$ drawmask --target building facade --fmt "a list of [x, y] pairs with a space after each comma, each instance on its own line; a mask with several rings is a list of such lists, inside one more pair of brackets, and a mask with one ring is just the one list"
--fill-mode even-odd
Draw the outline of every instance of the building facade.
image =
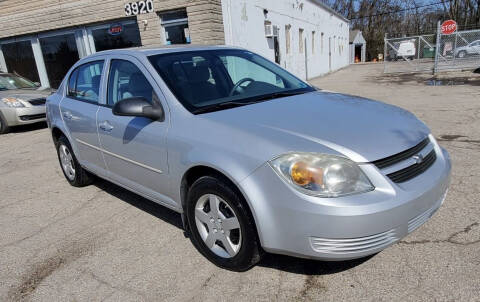
[[287, 68], [301, 78], [311, 78], [348, 65], [348, 21], [317, 0], [214, 0], [104, 0], [100, 1], [84, 0], [5, 0], [0, 3], [0, 71], [14, 72], [40, 83], [45, 87], [58, 87], [65, 73], [78, 59], [101, 50], [141, 46], [152, 47], [170, 44], [225, 44], [242, 47], [257, 52]]

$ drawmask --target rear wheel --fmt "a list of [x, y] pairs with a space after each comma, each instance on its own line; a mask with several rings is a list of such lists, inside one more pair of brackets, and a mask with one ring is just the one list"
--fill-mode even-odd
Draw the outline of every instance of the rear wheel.
[[190, 237], [194, 245], [205, 257], [218, 266], [235, 271], [246, 271], [261, 259], [261, 249], [258, 242], [256, 228], [242, 196], [225, 180], [211, 176], [205, 176], [198, 179], [191, 187], [188, 194], [187, 217], [191, 233]]
[[5, 134], [9, 132], [10, 128], [7, 123], [2, 114], [0, 112], [0, 134]]
[[457, 56], [459, 58], [465, 58], [467, 56], [467, 52], [465, 51], [460, 51]]
[[62, 171], [67, 180], [72, 186], [79, 187], [87, 186], [93, 182], [93, 175], [92, 175], [80, 166], [74, 154], [71, 146], [68, 140], [65, 136], [61, 136], [58, 140], [56, 145], [57, 149], [57, 153]]

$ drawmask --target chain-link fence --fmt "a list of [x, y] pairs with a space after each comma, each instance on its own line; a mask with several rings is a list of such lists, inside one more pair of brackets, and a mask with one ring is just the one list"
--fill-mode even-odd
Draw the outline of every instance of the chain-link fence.
[[434, 72], [446, 70], [451, 70], [474, 69], [480, 67], [480, 30], [471, 30], [467, 31], [460, 31], [450, 35], [437, 34], [416, 36], [397, 38], [385, 38], [384, 69], [385, 73], [410, 72]]

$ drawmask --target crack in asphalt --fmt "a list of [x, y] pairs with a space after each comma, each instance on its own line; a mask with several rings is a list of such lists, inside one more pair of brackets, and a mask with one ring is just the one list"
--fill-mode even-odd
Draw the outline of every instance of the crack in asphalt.
[[459, 142], [476, 144], [480, 144], [480, 140], [468, 139], [467, 138], [469, 137], [462, 135], [442, 135], [436, 139], [438, 140], [436, 141], [451, 142], [449, 141], [455, 142]]
[[458, 235], [465, 234], [469, 233], [475, 227], [480, 226], [479, 222], [475, 222], [467, 226], [462, 230], [454, 233], [450, 235], [447, 239], [442, 239], [432, 240], [426, 239], [420, 240], [406, 241], [402, 240], [398, 242], [399, 244], [412, 245], [422, 244], [435, 243], [448, 243], [458, 245], [466, 246], [475, 244], [480, 243], [480, 239], [475, 240], [473, 241], [463, 242], [455, 239]]
[[[94, 196], [90, 198], [86, 201], [82, 203], [79, 207], [75, 209], [70, 213], [64, 216], [54, 220], [42, 227], [41, 227], [31, 234], [24, 237], [2, 245], [0, 245], [0, 249], [3, 249], [7, 247], [16, 245], [24, 241], [34, 237], [42, 232], [47, 229], [61, 221], [62, 221], [77, 214], [85, 208], [94, 200], [98, 197], [97, 195], [102, 191], [100, 190], [99, 190], [94, 193]], [[58, 212], [57, 214], [53, 216], [57, 218]]]
[[325, 284], [320, 280], [320, 276], [308, 275], [307, 275], [302, 288], [299, 293], [299, 298], [303, 299], [304, 300], [310, 300], [309, 296], [315, 289], [319, 291], [319, 292], [323, 292], [327, 291], [327, 288]]
[[32, 265], [30, 270], [21, 277], [21, 283], [9, 291], [8, 296], [10, 301], [25, 301], [38, 287], [42, 282], [44, 280], [50, 276], [56, 271], [70, 263], [74, 262], [86, 254], [93, 249], [93, 240], [81, 243], [75, 243], [68, 247], [58, 251], [55, 255], [42, 261]]

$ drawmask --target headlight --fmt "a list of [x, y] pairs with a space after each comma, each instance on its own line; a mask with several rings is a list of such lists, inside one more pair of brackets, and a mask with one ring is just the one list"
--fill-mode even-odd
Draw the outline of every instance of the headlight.
[[331, 155], [316, 153], [289, 153], [276, 158], [269, 162], [275, 171], [292, 186], [301, 192], [310, 195], [321, 197], [337, 197], [371, 191], [374, 187], [366, 176], [356, 163], [346, 158]]
[[9, 107], [16, 108], [25, 107], [25, 105], [23, 104], [21, 99], [19, 99], [12, 97], [8, 97], [6, 98], [2, 98], [2, 101], [5, 105]]

